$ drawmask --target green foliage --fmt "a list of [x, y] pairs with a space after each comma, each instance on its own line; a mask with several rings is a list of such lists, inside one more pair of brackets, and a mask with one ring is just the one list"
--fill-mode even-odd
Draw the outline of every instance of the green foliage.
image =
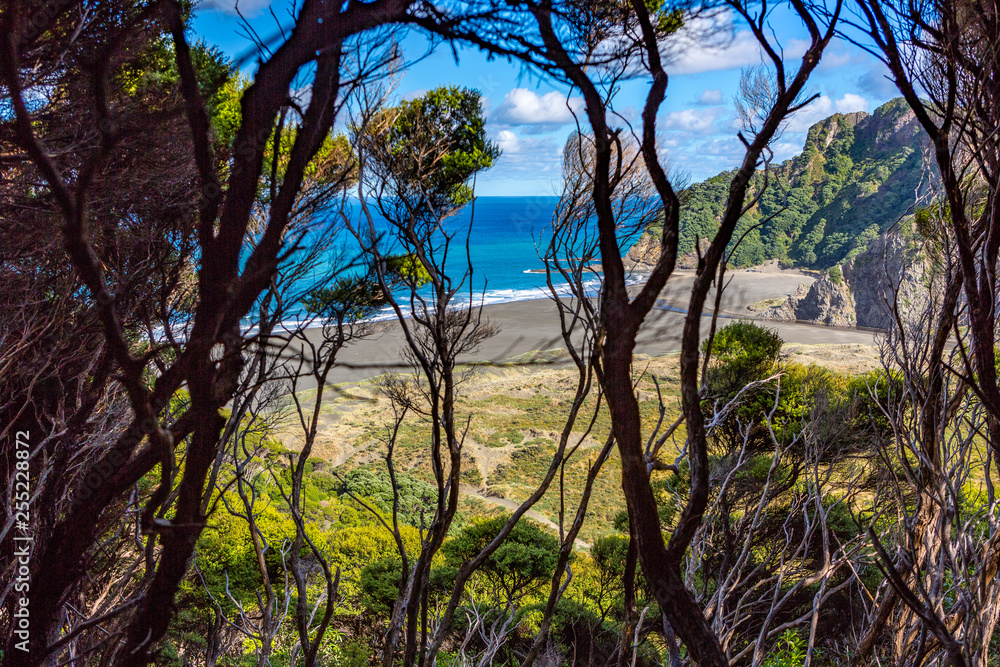
[[475, 173], [491, 167], [500, 154], [499, 148], [486, 138], [485, 119], [481, 105], [481, 95], [478, 91], [452, 86], [442, 86], [385, 112], [384, 120], [391, 121], [382, 136], [371, 138], [371, 155], [376, 164], [393, 181], [396, 212], [395, 219], [402, 221], [413, 219], [421, 221], [443, 217], [472, 199], [472, 191], [467, 182]]
[[[349, 324], [372, 317], [382, 310], [389, 302], [378, 281], [373, 268], [368, 273], [338, 277], [331, 286], [318, 288], [303, 297], [302, 303], [308, 313], [319, 315], [327, 323]], [[430, 281], [430, 274], [414, 255], [403, 253], [385, 257], [382, 274], [389, 290], [403, 284], [414, 290]]]
[[[738, 226], [733, 243], [755, 224], [762, 226], [748, 233], [738, 247], [729, 247], [731, 263], [741, 267], [769, 259], [793, 260], [803, 266], [828, 267], [858, 255], [876, 235], [896, 222], [915, 203], [914, 193], [921, 181], [920, 133], [898, 132], [910, 111], [900, 99], [879, 107], [859, 128], [853, 115], [836, 114], [810, 127], [802, 154], [774, 168], [758, 205], [748, 212]], [[728, 194], [728, 187], [732, 174], [726, 172], [690, 187], [683, 193], [685, 204], [681, 214], [680, 253], [693, 251], [696, 239], [711, 238], [717, 230]], [[750, 185], [753, 190], [764, 186], [763, 175], [757, 174]]]
[[927, 208], [921, 207], [914, 212], [914, 221], [917, 232], [923, 239], [929, 239], [934, 236], [937, 226], [934, 213]]
[[[340, 527], [329, 534], [327, 542], [331, 563], [341, 567], [346, 571], [355, 571], [365, 564], [397, 554], [397, 545], [388, 530], [372, 518], [369, 522], [358, 525]], [[410, 554], [419, 551], [419, 533], [411, 526], [401, 526], [400, 531], [404, 539], [404, 546]]]
[[903, 378], [899, 371], [888, 372], [880, 369], [857, 375], [849, 379], [846, 390], [848, 396], [854, 403], [854, 411], [851, 424], [852, 430], [859, 431], [869, 430], [884, 438], [892, 437], [893, 427], [885, 412], [886, 408], [890, 414], [896, 414], [905, 399], [903, 388]]
[[[392, 557], [369, 561], [361, 571], [359, 581], [360, 599], [362, 608], [377, 617], [386, 617], [391, 611], [398, 596], [403, 576], [401, 560]], [[435, 597], [449, 595], [452, 589], [456, 572], [454, 567], [434, 565], [430, 572], [430, 593]]]
[[323, 287], [312, 291], [301, 300], [307, 312], [318, 315], [326, 321], [342, 323], [350, 323], [369, 318], [377, 314], [388, 302], [379, 284], [367, 275], [340, 277], [329, 287]]
[[[501, 545], [494, 551], [477, 572], [477, 577], [484, 581], [492, 592], [492, 599], [499, 603], [503, 599], [514, 601], [537, 590], [551, 575], [558, 557], [558, 541], [533, 522], [522, 518], [513, 528]], [[456, 568], [479, 553], [497, 536], [509, 517], [504, 514], [493, 517], [474, 519], [443, 545], [442, 550], [446, 564]]]
[[827, 275], [833, 284], [838, 285], [842, 284], [843, 280], [843, 272], [839, 264], [835, 264], [835, 265], [829, 268], [827, 272]]
[[[343, 481], [336, 490], [345, 501], [351, 495], [363, 498], [388, 518], [392, 516], [394, 496], [391, 480], [387, 472], [366, 467], [358, 467], [343, 476]], [[436, 503], [436, 490], [430, 484], [405, 473], [396, 473], [396, 489], [399, 517], [400, 522], [417, 527], [428, 525], [433, 518], [433, 508]]]
[[414, 289], [430, 282], [431, 278], [430, 274], [416, 256], [412, 254], [395, 254], [385, 257], [385, 273], [390, 283], [402, 283]]
[[394, 559], [383, 559], [372, 562], [364, 567], [360, 576], [360, 589], [362, 593], [362, 605], [368, 612], [378, 616], [385, 616], [391, 611], [399, 592], [400, 584], [402, 580], [402, 566], [401, 561]]
[[[777, 423], [776, 433], [780, 436], [785, 435], [790, 438], [801, 429], [818, 403], [838, 405], [845, 397], [846, 379], [821, 366], [790, 363], [782, 363], [778, 368], [782, 374], [778, 381], [779, 393], [775, 418]], [[773, 396], [766, 406], [771, 408]]]
[[[712, 343], [711, 353], [715, 361], [708, 366], [705, 381], [711, 395], [719, 397], [730, 398], [734, 396], [749, 382], [762, 379], [768, 375], [777, 361], [783, 341], [775, 330], [768, 329], [749, 321], [738, 321], [723, 328], [717, 332]], [[703, 342], [703, 352], [708, 353], [708, 341]]]
[[[591, 545], [589, 568], [584, 569], [581, 574], [585, 579], [582, 595], [583, 599], [599, 608], [603, 612], [610, 611], [620, 615], [623, 611], [624, 603], [624, 578], [629, 541], [627, 536], [612, 534], [600, 538]], [[641, 583], [642, 577], [640, 568], [637, 568], [637, 577]]]
[[805, 661], [805, 642], [797, 633], [789, 629], [782, 634], [774, 649], [765, 659], [763, 666], [768, 667], [801, 667]]
[[217, 93], [217, 100], [212, 117], [212, 123], [217, 144], [228, 149], [232, 147], [236, 134], [242, 119], [241, 102], [243, 94], [251, 82], [248, 78], [237, 72], [227, 80]]
[[[165, 38], [150, 43], [135, 59], [123, 62], [120, 70], [116, 72], [117, 81], [128, 95], [149, 99], [149, 94], [154, 91], [162, 91], [179, 86], [180, 78], [177, 68], [172, 43]], [[217, 47], [201, 40], [190, 46], [191, 61], [196, 74], [199, 91], [211, 116], [222, 98], [222, 92], [229, 81], [236, 77], [238, 71], [234, 63]]]
[[602, 572], [606, 572], [611, 578], [620, 579], [624, 575], [626, 555], [628, 550], [629, 539], [621, 535], [608, 535], [597, 540], [591, 547], [590, 555], [594, 563]]
[[[304, 169], [302, 194], [306, 196], [316, 195], [324, 190], [327, 196], [356, 182], [356, 156], [347, 136], [341, 133], [328, 133], [312, 158]], [[283, 125], [275, 157], [275, 142], [277, 138], [277, 127], [270, 137], [263, 155], [262, 176], [258, 195], [265, 204], [270, 202], [270, 186], [272, 171], [276, 179], [276, 183], [281, 183], [285, 177], [291, 154], [298, 135], [298, 127], [287, 122]], [[318, 201], [323, 201], [325, 197], [320, 196]], [[273, 163], [277, 156], [277, 165]]]
[[512, 444], [517, 445], [524, 441], [524, 435], [520, 430], [514, 429], [508, 429], [503, 431], [497, 431], [491, 434], [485, 442], [486, 446], [496, 448], [504, 447]]
[[[214, 593], [217, 599], [229, 604], [226, 588], [239, 600], [252, 605], [256, 599], [255, 592], [262, 584], [247, 520], [223, 510], [211, 515], [207, 528], [200, 536], [197, 547], [197, 563], [205, 582]], [[274, 576], [281, 571], [282, 565], [280, 554], [283, 543], [294, 538], [295, 529], [291, 518], [281, 512], [275, 506], [261, 502], [262, 508], [257, 511], [255, 521], [261, 533], [262, 546], [266, 547], [265, 560], [269, 574]], [[234, 495], [229, 502], [236, 505], [241, 501]]]

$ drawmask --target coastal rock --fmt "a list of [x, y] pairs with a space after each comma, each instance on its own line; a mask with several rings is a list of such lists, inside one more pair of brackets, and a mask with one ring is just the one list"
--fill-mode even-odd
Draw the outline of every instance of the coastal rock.
[[856, 318], [853, 299], [849, 289], [843, 280], [835, 282], [825, 275], [810, 285], [800, 284], [796, 292], [781, 302], [775, 303], [776, 299], [760, 302], [747, 307], [756, 318], [777, 321], [805, 321], [834, 326], [854, 326]]
[[661, 250], [659, 239], [653, 235], [645, 232], [632, 246], [625, 256], [624, 261], [626, 269], [632, 271], [645, 271], [652, 270], [659, 258]]
[[935, 281], [930, 280], [929, 264], [912, 232], [907, 234], [897, 231], [881, 235], [868, 245], [867, 249], [845, 265], [843, 271], [853, 293], [858, 326], [885, 329], [892, 325], [892, 304], [898, 299], [903, 314], [909, 312], [918, 317], [930, 296], [929, 286]]
[[812, 284], [805, 296], [795, 302], [794, 307], [796, 319], [819, 323], [831, 326], [854, 326], [856, 322], [855, 302], [848, 287], [842, 279], [836, 282], [828, 276], [824, 275]]
[[[624, 257], [625, 269], [632, 271], [649, 271], [653, 269], [661, 254], [660, 239], [652, 234], [646, 233], [639, 238]], [[685, 270], [693, 270], [697, 268], [697, 255], [693, 251], [677, 257], [675, 268]]]
[[752, 312], [755, 319], [778, 321], [792, 321], [796, 320], [795, 304], [805, 298], [809, 290], [809, 286], [804, 283], [800, 283], [795, 293], [789, 296], [768, 299], [748, 305], [747, 309]]
[[698, 266], [698, 258], [696, 253], [693, 251], [678, 257], [677, 261], [676, 268], [687, 270], [695, 270]]

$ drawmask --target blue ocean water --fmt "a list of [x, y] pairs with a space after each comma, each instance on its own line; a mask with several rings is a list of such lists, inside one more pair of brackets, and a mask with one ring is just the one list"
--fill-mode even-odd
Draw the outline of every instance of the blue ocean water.
[[[466, 267], [465, 240], [468, 229], [468, 253], [473, 269], [471, 284], [466, 282], [455, 300], [459, 303], [489, 304], [543, 298], [549, 296], [543, 262], [538, 255], [551, 235], [552, 216], [558, 203], [558, 197], [513, 196], [509, 197], [478, 197], [458, 214], [445, 222], [445, 230], [456, 233], [445, 265], [449, 275], [460, 278]], [[358, 257], [359, 245], [349, 234], [343, 233], [340, 247], [346, 257]], [[377, 213], [375, 206], [368, 206], [377, 232], [387, 231], [389, 223]], [[352, 220], [358, 221], [361, 206], [356, 201], [348, 210]], [[385, 310], [380, 319], [393, 316], [390, 310]], [[623, 251], [631, 244], [631, 239], [625, 239]]]

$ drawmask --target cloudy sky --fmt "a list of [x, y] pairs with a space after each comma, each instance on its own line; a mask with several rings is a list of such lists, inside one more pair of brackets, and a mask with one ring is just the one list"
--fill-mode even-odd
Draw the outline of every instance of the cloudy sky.
[[[462, 85], [481, 91], [487, 112], [487, 133], [504, 151], [495, 167], [477, 180], [477, 192], [482, 195], [558, 195], [562, 146], [575, 125], [573, 111], [582, 111], [582, 99], [507, 62], [489, 59], [477, 50], [459, 49], [457, 58], [447, 45], [426, 56], [425, 38], [413, 32], [403, 40], [404, 57], [416, 60], [404, 73], [395, 92], [399, 98], [411, 98], [442, 84]], [[717, 36], [709, 44], [695, 37], [706, 25], [694, 25], [674, 42], [669, 69], [670, 81], [666, 100], [658, 117], [659, 134], [673, 167], [694, 182], [738, 166], [743, 154], [737, 135], [733, 101], [742, 69], [762, 62], [754, 36], [731, 17], [723, 15], [711, 27]], [[809, 125], [836, 112], [871, 111], [897, 94], [880, 64], [858, 48], [843, 42], [830, 45], [811, 81], [809, 92], [818, 96], [811, 105], [794, 116], [773, 148], [779, 161], [799, 153]], [[198, 35], [236, 58], [252, 51], [233, 8], [233, 0], [208, 0], [201, 5], [193, 24]], [[787, 59], [800, 57], [806, 46], [804, 27], [796, 17], [776, 12], [770, 24]], [[615, 103], [619, 113], [637, 126], [649, 81], [639, 79], [624, 83]], [[265, 0], [241, 0], [240, 11], [263, 36], [277, 32]], [[285, 21], [287, 2], [279, 0], [272, 4], [275, 15]]]

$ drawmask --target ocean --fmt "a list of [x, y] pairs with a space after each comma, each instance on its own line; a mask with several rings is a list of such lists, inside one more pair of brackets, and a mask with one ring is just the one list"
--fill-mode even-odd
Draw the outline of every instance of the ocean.
[[[469, 238], [469, 256], [473, 267], [472, 286], [472, 299], [474, 303], [490, 304], [544, 298], [549, 295], [544, 272], [545, 266], [538, 254], [551, 234], [552, 216], [558, 203], [558, 197], [516, 197], [478, 197], [457, 215], [446, 221], [446, 230], [457, 232], [446, 263], [449, 275], [460, 277], [465, 269], [465, 231], [471, 223]], [[346, 256], [357, 256], [359, 245], [345, 232], [340, 247]], [[469, 303], [470, 291], [467, 283], [456, 297], [458, 303]], [[389, 222], [376, 215], [374, 222], [378, 232], [387, 229]], [[350, 213], [352, 220], [358, 220], [360, 206], [355, 202]], [[626, 251], [634, 239], [626, 239], [621, 250]], [[376, 319], [392, 317], [391, 311], [387, 310]], [[376, 214], [375, 208], [370, 206], [371, 213]]]

